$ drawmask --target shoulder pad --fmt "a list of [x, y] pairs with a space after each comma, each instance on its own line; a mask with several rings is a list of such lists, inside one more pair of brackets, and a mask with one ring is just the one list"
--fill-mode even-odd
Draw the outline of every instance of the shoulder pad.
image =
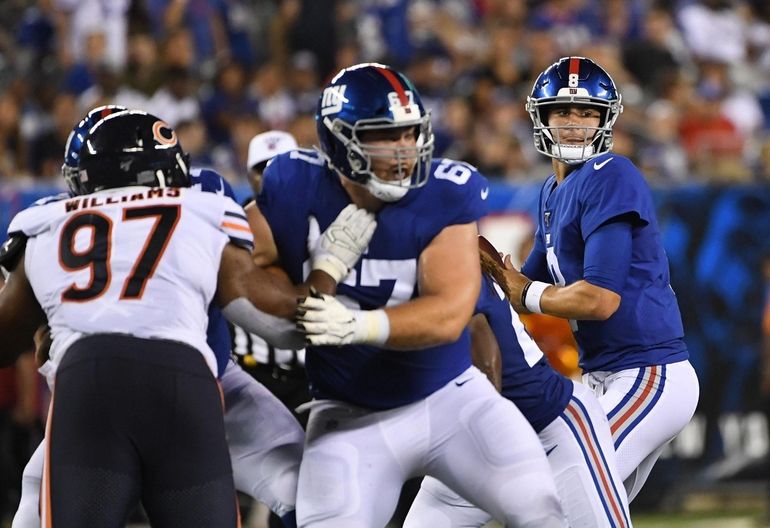
[[72, 198], [72, 195], [66, 192], [63, 192], [58, 194], [44, 197], [39, 199], [32, 203], [30, 207], [35, 206], [39, 206], [54, 202]]
[[0, 247], [0, 265], [9, 272], [14, 270], [26, 246], [27, 240], [27, 236], [19, 232], [17, 232], [10, 235], [8, 239]]

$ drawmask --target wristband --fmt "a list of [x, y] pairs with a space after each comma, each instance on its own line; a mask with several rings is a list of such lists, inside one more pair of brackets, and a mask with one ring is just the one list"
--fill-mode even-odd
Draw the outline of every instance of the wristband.
[[533, 281], [529, 280], [524, 286], [521, 292], [520, 299], [520, 304], [524, 307], [526, 307], [526, 296], [529, 289]]
[[389, 338], [390, 328], [389, 318], [382, 308], [377, 310], [366, 310], [354, 311], [354, 315], [356, 320], [356, 326], [355, 333], [357, 342], [380, 346], [384, 345]]
[[331, 276], [334, 281], [338, 284], [347, 276], [350, 270], [347, 267], [342, 261], [342, 260], [330, 254], [327, 254], [319, 258], [313, 263], [312, 269], [322, 271]]
[[527, 284], [522, 292], [523, 305], [531, 312], [541, 314], [543, 313], [540, 306], [540, 300], [543, 293], [548, 286], [551, 286], [547, 283], [538, 281], [534, 281]]

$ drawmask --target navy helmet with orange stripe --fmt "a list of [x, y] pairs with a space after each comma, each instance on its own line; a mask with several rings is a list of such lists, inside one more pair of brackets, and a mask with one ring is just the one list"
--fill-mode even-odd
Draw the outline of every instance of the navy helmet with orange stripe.
[[79, 165], [77, 187], [77, 194], [85, 194], [105, 189], [132, 186], [167, 187], [185, 187], [190, 185], [189, 174], [189, 157], [182, 149], [175, 132], [167, 123], [155, 116], [139, 110], [126, 110], [109, 115], [95, 124], [85, 137], [79, 152]]
[[79, 152], [82, 145], [83, 141], [90, 130], [94, 125], [109, 115], [121, 111], [127, 110], [127, 108], [119, 105], [104, 105], [93, 109], [73, 128], [68, 137], [65, 148], [64, 162], [61, 169], [62, 175], [70, 190], [71, 194], [76, 195], [84, 194], [79, 187], [78, 171], [79, 169]]
[[[411, 82], [402, 74], [385, 65], [374, 63], [364, 63], [342, 69], [323, 90], [317, 106], [316, 123], [322, 153], [331, 169], [364, 186], [376, 197], [384, 201], [393, 202], [403, 197], [410, 188], [420, 187], [427, 182], [433, 153], [434, 141], [429, 114], [424, 107], [418, 92]], [[414, 127], [416, 145], [390, 148], [378, 148], [368, 145], [360, 139], [362, 132], [374, 130]], [[397, 158], [400, 173], [393, 179], [387, 180], [378, 177], [372, 169], [373, 158]], [[407, 173], [406, 167], [414, 169]]]
[[[534, 125], [534, 141], [536, 149], [543, 154], [569, 164], [576, 164], [611, 150], [613, 142], [612, 128], [617, 118], [622, 111], [621, 96], [614, 82], [608, 73], [592, 60], [582, 57], [564, 57], [543, 71], [535, 82], [531, 94], [527, 99], [526, 108]], [[589, 129], [583, 144], [572, 144], [560, 143], [558, 139], [564, 127], [549, 126], [547, 118], [549, 110], [555, 107], [563, 107], [582, 106], [594, 108], [600, 111], [601, 117], [599, 127], [580, 127]]]

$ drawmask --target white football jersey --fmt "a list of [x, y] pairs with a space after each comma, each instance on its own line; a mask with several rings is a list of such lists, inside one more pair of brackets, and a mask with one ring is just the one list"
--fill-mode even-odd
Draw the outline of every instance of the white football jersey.
[[120, 333], [142, 338], [161, 338], [185, 343], [200, 350], [215, 375], [217, 362], [206, 340], [207, 312], [217, 287], [217, 278], [222, 252], [228, 241], [252, 249], [253, 240], [243, 208], [228, 197], [181, 188], [124, 187], [33, 206], [16, 215], [9, 228], [9, 234], [20, 232], [27, 236], [25, 270], [38, 301], [46, 313], [52, 333], [51, 363], [56, 367], [69, 345], [82, 336], [97, 333]]

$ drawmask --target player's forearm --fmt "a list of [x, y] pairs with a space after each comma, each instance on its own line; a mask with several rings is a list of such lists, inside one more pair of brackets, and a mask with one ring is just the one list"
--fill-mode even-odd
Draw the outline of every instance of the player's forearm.
[[390, 322], [390, 334], [386, 344], [386, 348], [401, 349], [420, 349], [454, 342], [460, 337], [472, 314], [473, 306], [473, 301], [461, 303], [449, 301], [441, 297], [420, 297], [404, 304], [385, 309]]
[[539, 304], [542, 313], [564, 318], [580, 320], [605, 320], [612, 316], [618, 308], [620, 303], [620, 296], [612, 291], [591, 284], [582, 280], [565, 287], [553, 285], [549, 285], [541, 294]]

